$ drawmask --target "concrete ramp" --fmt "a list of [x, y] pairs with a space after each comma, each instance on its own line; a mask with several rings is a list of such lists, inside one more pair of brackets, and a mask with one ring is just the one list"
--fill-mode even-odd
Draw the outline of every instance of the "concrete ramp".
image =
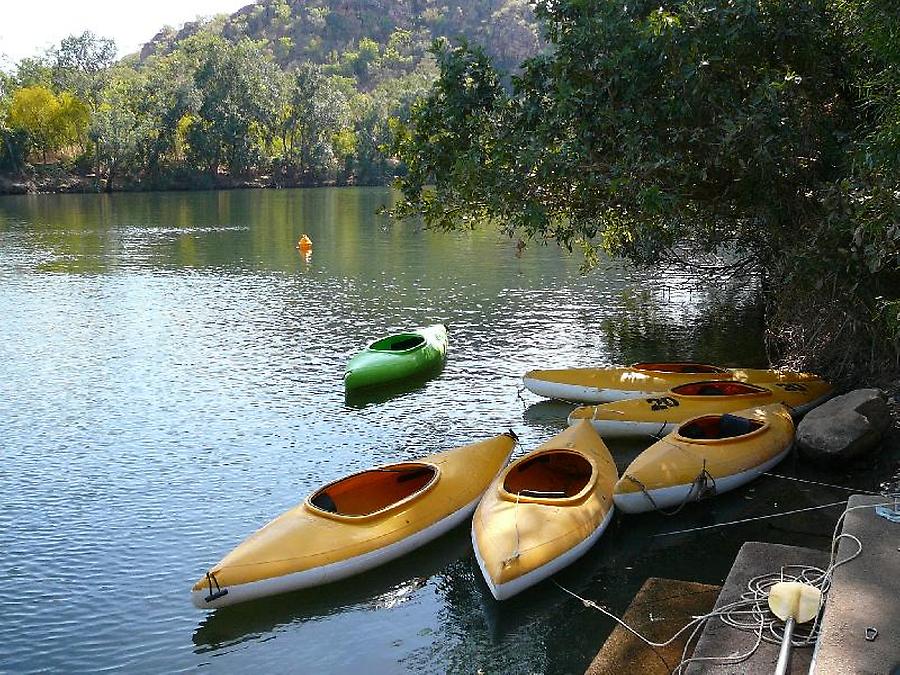
[[[747, 588], [748, 581], [754, 577], [779, 571], [784, 565], [813, 565], [824, 569], [828, 563], [828, 554], [814, 549], [758, 542], [747, 542], [741, 548], [723, 586], [715, 607], [720, 608], [738, 600]], [[722, 622], [720, 618], [712, 618], [707, 623], [695, 647], [692, 658], [702, 657], [707, 658], [734, 656], [749, 652], [757, 641], [756, 633], [740, 630]], [[714, 660], [689, 663], [685, 670], [686, 675], [710, 674], [723, 675], [770, 675], [775, 671], [780, 645], [763, 641], [752, 657], [739, 663], [726, 663]], [[796, 675], [807, 675], [813, 649], [793, 648], [789, 673]]]
[[[883, 497], [853, 495], [849, 502], [849, 507], [868, 507], [850, 510], [845, 517], [842, 532], [856, 536], [862, 544], [862, 551], [858, 557], [834, 571], [831, 590], [828, 595], [819, 640], [815, 654], [815, 675], [889, 675], [900, 671], [900, 549], [900, 523], [893, 523], [877, 515], [871, 505], [888, 501]], [[845, 538], [839, 542], [838, 561], [850, 557], [860, 548], [856, 542]]]

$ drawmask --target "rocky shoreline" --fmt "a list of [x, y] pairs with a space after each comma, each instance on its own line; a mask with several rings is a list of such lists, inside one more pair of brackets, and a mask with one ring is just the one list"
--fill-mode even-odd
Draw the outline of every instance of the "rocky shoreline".
[[855, 389], [831, 399], [809, 412], [797, 426], [797, 446], [802, 456], [812, 461], [828, 464], [842, 463], [880, 447], [883, 438], [891, 427], [894, 419], [885, 393], [877, 388]]

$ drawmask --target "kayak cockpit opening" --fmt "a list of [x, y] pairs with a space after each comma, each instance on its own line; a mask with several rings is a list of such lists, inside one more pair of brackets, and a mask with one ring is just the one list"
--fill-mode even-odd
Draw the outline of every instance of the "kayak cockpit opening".
[[709, 381], [705, 382], [690, 383], [678, 386], [672, 388], [672, 392], [684, 396], [736, 396], [743, 395], [764, 394], [771, 393], [767, 389], [755, 385], [731, 381]]
[[670, 373], [697, 374], [704, 374], [727, 373], [726, 369], [714, 365], [686, 362], [639, 362], [631, 367], [637, 370]]
[[386, 467], [364, 471], [332, 483], [318, 490], [308, 498], [307, 504], [316, 510], [340, 516], [356, 517], [367, 516], [383, 511], [401, 502], [412, 498], [430, 488], [437, 479], [439, 471], [436, 466], [422, 463], [393, 464]]
[[681, 426], [676, 433], [683, 438], [699, 440], [704, 439], [718, 439], [733, 438], [748, 435], [762, 428], [766, 424], [761, 421], [730, 414], [725, 414], [699, 417], [689, 421]]
[[369, 349], [377, 351], [394, 352], [399, 352], [406, 351], [417, 348], [425, 343], [425, 339], [422, 335], [410, 333], [389, 336], [378, 340], [370, 345]]
[[588, 485], [593, 474], [593, 465], [580, 453], [563, 450], [552, 450], [522, 461], [515, 465], [508, 471], [503, 483], [503, 489], [510, 495], [536, 499], [563, 499], [575, 497]]

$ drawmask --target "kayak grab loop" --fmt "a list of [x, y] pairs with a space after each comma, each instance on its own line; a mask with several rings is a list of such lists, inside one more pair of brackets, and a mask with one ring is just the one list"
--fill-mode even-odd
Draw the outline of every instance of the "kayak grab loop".
[[[214, 575], [214, 573], [207, 572], [206, 576], [209, 589], [209, 594], [203, 599], [208, 603], [220, 598], [228, 594], [228, 590], [220, 588], [219, 584]], [[213, 585], [215, 585], [216, 591], [213, 593]]]

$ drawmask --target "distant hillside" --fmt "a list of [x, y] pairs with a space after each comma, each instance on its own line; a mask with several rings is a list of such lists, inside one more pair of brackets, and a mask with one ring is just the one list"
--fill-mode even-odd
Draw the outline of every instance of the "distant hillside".
[[396, 62], [394, 70], [410, 72], [415, 69], [433, 39], [440, 37], [463, 38], [483, 46], [499, 68], [512, 71], [523, 59], [536, 53], [541, 45], [531, 6], [525, 0], [261, 0], [230, 15], [220, 15], [205, 22], [188, 23], [180, 29], [165, 28], [141, 49], [140, 61], [171, 52], [179, 42], [202, 31], [211, 32], [235, 43], [244, 37], [263, 42], [276, 62], [284, 69], [306, 62], [324, 65], [333, 73], [355, 77], [362, 89], [367, 88], [366, 70], [368, 63], [378, 59], [390, 58]]
[[23, 191], [41, 183], [48, 167], [95, 189], [156, 189], [387, 183], [407, 170], [396, 154], [397, 131], [409, 119], [415, 103], [430, 92], [439, 69], [428, 48], [440, 37], [482, 45], [499, 70], [511, 72], [542, 48], [539, 33], [529, 0], [260, 0], [233, 13], [162, 30], [136, 54], [114, 61], [114, 43], [89, 32], [67, 38], [43, 58], [22, 60], [8, 77], [0, 73], [0, 176], [13, 176]]

